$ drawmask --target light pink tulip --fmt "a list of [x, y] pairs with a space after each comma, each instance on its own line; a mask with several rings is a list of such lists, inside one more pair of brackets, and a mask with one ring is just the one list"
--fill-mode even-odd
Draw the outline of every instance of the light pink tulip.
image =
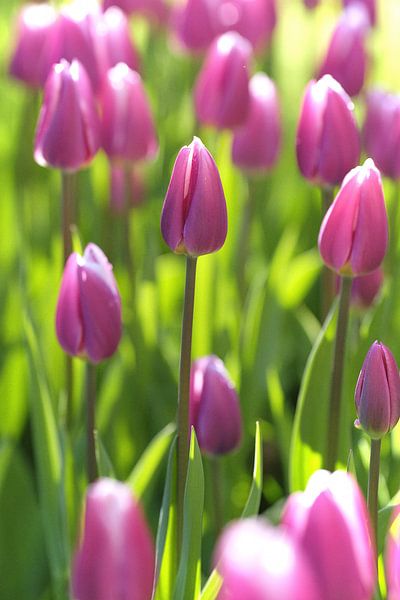
[[120, 63], [124, 63], [132, 69], [138, 71], [140, 63], [138, 53], [134, 45], [131, 37], [128, 19], [123, 11], [119, 8], [115, 6], [110, 6], [98, 21], [98, 30], [97, 34], [99, 39], [98, 46], [101, 53], [102, 63], [101, 69], [104, 75], [109, 69]]
[[344, 7], [347, 7], [353, 4], [361, 4], [366, 9], [368, 13], [371, 26], [377, 25], [376, 24], [377, 3], [376, 0], [343, 0]]

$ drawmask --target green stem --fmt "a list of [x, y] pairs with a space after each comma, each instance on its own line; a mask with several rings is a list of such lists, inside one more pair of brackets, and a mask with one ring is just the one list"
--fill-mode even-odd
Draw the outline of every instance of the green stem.
[[249, 243], [254, 212], [255, 198], [256, 183], [254, 179], [248, 176], [247, 183], [247, 195], [243, 209], [240, 232], [239, 233], [237, 249], [237, 279], [239, 292], [242, 304], [244, 304], [247, 292], [246, 271], [246, 265], [249, 253]]
[[378, 509], [378, 495], [379, 475], [380, 461], [381, 439], [371, 439], [370, 461], [368, 483], [367, 502], [372, 526], [375, 539], [375, 546], [377, 541]]
[[342, 386], [346, 336], [347, 332], [348, 320], [351, 292], [352, 278], [342, 277], [340, 295], [334, 352], [334, 358], [331, 382], [329, 411], [328, 422], [328, 432], [326, 462], [326, 469], [333, 471], [336, 463], [338, 453], [340, 426]]
[[86, 391], [87, 429], [87, 478], [90, 483], [94, 481], [97, 477], [96, 447], [95, 444], [95, 414], [96, 392], [96, 366], [88, 361], [86, 364]]
[[224, 524], [223, 511], [223, 493], [222, 466], [220, 457], [216, 456], [210, 457], [212, 488], [214, 510], [215, 530], [216, 538], [222, 530]]
[[136, 279], [135, 266], [131, 243], [132, 235], [132, 230], [130, 220], [131, 207], [130, 204], [130, 198], [132, 182], [132, 168], [131, 164], [127, 163], [124, 166], [124, 211], [121, 216], [123, 228], [124, 250], [126, 265], [132, 293], [132, 302], [134, 305], [135, 299], [135, 289]]
[[182, 536], [183, 524], [183, 513], [184, 495], [188, 463], [189, 449], [189, 404], [190, 382], [191, 354], [195, 283], [197, 258], [187, 256], [186, 263], [186, 278], [184, 303], [182, 324], [180, 368], [178, 395], [178, 454], [177, 491], [177, 531], [178, 549], [180, 549]]
[[395, 266], [397, 262], [398, 242], [399, 222], [398, 224], [400, 213], [399, 207], [400, 199], [400, 185], [398, 181], [393, 184], [393, 192], [391, 197], [391, 201], [389, 209], [389, 223], [390, 245], [389, 250], [390, 266], [393, 273]]
[[[321, 320], [323, 322], [328, 314], [336, 293], [336, 278], [335, 273], [325, 266], [324, 266], [322, 271], [321, 282]], [[330, 187], [322, 187], [320, 189], [321, 193], [322, 217], [324, 217], [330, 206], [333, 200], [334, 194], [334, 188]]]

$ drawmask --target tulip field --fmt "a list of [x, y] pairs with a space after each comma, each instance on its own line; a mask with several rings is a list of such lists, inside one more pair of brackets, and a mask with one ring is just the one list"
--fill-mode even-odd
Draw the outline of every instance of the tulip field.
[[26, 3], [9, 0], [0, 5], [0, 177], [2, 196], [0, 207], [0, 600], [400, 600], [400, 171], [400, 7], [395, 0], [73, 0]]

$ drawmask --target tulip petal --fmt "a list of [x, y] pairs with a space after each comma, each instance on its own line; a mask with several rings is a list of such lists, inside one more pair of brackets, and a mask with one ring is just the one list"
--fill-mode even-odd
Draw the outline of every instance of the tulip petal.
[[191, 149], [186, 145], [180, 151], [175, 162], [162, 210], [161, 219], [161, 231], [164, 239], [168, 246], [175, 251], [180, 247], [183, 237], [184, 222], [186, 214], [185, 197], [184, 193], [185, 189], [186, 173], [187, 165]]

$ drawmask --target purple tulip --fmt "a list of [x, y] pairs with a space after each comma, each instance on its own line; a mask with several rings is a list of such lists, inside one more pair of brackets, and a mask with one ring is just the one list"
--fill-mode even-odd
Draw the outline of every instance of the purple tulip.
[[124, 12], [116, 6], [112, 6], [106, 10], [99, 21], [99, 29], [98, 34], [101, 40], [100, 46], [103, 50], [103, 63], [102, 70], [104, 74], [110, 69], [119, 63], [124, 63], [132, 69], [138, 71], [140, 62], [138, 54], [130, 35], [130, 30], [128, 20]]
[[194, 426], [200, 449], [207, 453], [216, 455], [231, 452], [241, 443], [241, 420], [239, 398], [221, 359], [215, 356], [207, 356], [193, 362], [191, 370], [190, 399], [190, 413], [189, 418], [190, 426]]
[[176, 7], [173, 13], [173, 26], [179, 40], [186, 49], [196, 52], [206, 50], [219, 32], [217, 13], [221, 0], [187, 0], [187, 2], [181, 6]]
[[58, 299], [56, 314], [56, 331], [59, 342], [63, 349], [70, 355], [87, 357], [93, 364], [111, 356], [117, 349], [121, 335], [121, 302], [117, 286], [112, 271], [112, 267], [107, 258], [98, 246], [92, 243], [87, 245], [82, 257], [74, 251], [67, 260], [64, 271]]
[[320, 185], [331, 186], [340, 184], [346, 174], [350, 169], [358, 164], [360, 153], [360, 139], [353, 113], [354, 105], [341, 86], [330, 75], [326, 75], [317, 81], [312, 81], [308, 84], [304, 96], [298, 125], [296, 147], [298, 164], [301, 172], [305, 178]]
[[322, 591], [320, 599], [327, 600], [371, 600], [376, 584], [375, 555], [366, 504], [358, 485], [351, 475], [342, 471], [331, 472], [319, 470], [311, 476], [305, 491], [292, 494], [285, 505], [282, 521], [287, 530], [295, 537], [312, 564]]
[[353, 303], [363, 308], [368, 308], [372, 305], [382, 286], [384, 279], [383, 269], [380, 266], [379, 268], [366, 275], [354, 278], [352, 284], [351, 295], [351, 299]]
[[123, 10], [127, 14], [137, 13], [142, 14], [149, 19], [161, 24], [165, 24], [168, 22], [169, 14], [169, 8], [168, 3], [164, 0], [103, 0], [103, 9], [105, 10], [112, 6], [117, 6]]
[[252, 52], [250, 43], [237, 33], [229, 32], [216, 39], [210, 48], [204, 65], [198, 77], [195, 89], [195, 104], [197, 117], [202, 124], [212, 125], [220, 129], [237, 127], [245, 122], [249, 107], [249, 84], [248, 69]]
[[125, 63], [120, 63], [108, 71], [104, 82], [101, 96], [102, 118], [102, 145], [109, 158], [130, 161], [148, 160], [155, 157], [158, 150], [158, 144], [148, 100], [139, 74], [131, 70]]
[[214, 252], [223, 246], [227, 233], [227, 215], [225, 198], [218, 170], [213, 158], [199, 138], [195, 137], [191, 144], [182, 148], [177, 156], [162, 210], [161, 221], [161, 229], [164, 240], [174, 252], [197, 256]]
[[345, 7], [351, 6], [353, 4], [360, 4], [367, 10], [369, 18], [370, 24], [373, 27], [376, 23], [376, 0], [342, 0]]
[[231, 523], [224, 530], [218, 542], [214, 556], [214, 562], [223, 579], [222, 588], [218, 596], [218, 600], [321, 600], [322, 596], [318, 592], [316, 580], [306, 556], [293, 538], [281, 528], [275, 528], [260, 518], [252, 518]]
[[141, 508], [133, 497], [130, 489], [127, 485], [111, 479], [103, 478], [90, 485], [87, 491], [84, 527], [81, 542], [74, 559], [72, 573], [72, 595], [75, 600], [150, 600], [152, 592], [155, 557], [152, 537]]
[[259, 50], [270, 44], [273, 32], [276, 25], [277, 18], [276, 11], [276, 0], [223, 0], [219, 3], [218, 12], [218, 17], [220, 33], [231, 31], [236, 31], [250, 42], [255, 50]]
[[274, 82], [264, 73], [257, 73], [250, 81], [249, 89], [250, 97], [250, 105], [247, 118], [243, 126], [235, 131], [233, 140], [232, 153], [232, 159], [234, 164], [243, 169], [258, 170], [267, 170], [272, 168], [277, 160], [280, 148], [281, 131], [279, 102]]
[[386, 542], [385, 564], [387, 591], [387, 600], [398, 600], [400, 597], [400, 505], [397, 505], [394, 509], [392, 514], [390, 527], [387, 535]]
[[328, 49], [319, 71], [319, 77], [325, 74], [330, 74], [339, 82], [347, 93], [351, 96], [355, 96], [359, 94], [364, 84], [367, 66], [367, 56], [365, 44], [365, 38], [369, 28], [369, 17], [366, 9], [362, 4], [352, 3], [348, 7], [343, 13], [339, 20], [331, 38]]
[[372, 439], [379, 439], [392, 430], [400, 419], [400, 380], [399, 371], [393, 355], [389, 349], [380, 342], [375, 341], [368, 351], [359, 375], [355, 391], [355, 402], [358, 418], [355, 423], [356, 427], [362, 428]]
[[357, 276], [369, 273], [378, 268], [382, 262], [386, 252], [388, 237], [388, 225], [382, 185], [380, 174], [372, 159], [367, 159], [364, 165], [351, 170], [344, 180], [337, 196], [327, 212], [321, 225], [318, 242], [321, 256], [327, 266], [343, 275]]
[[19, 80], [32, 87], [40, 87], [44, 85], [48, 72], [48, 61], [47, 57], [48, 47], [48, 38], [51, 31], [55, 26], [57, 17], [55, 9], [48, 4], [28, 4], [22, 8], [18, 18], [16, 37], [16, 44], [9, 68], [10, 75]]

